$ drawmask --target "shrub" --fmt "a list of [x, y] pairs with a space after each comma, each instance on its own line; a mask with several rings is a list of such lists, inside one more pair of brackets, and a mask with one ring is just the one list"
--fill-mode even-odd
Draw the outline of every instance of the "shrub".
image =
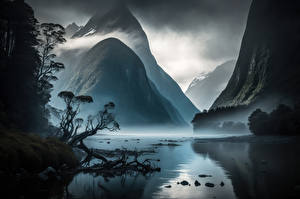
[[0, 139], [0, 169], [4, 171], [13, 171], [18, 169], [23, 168], [28, 171], [34, 172], [38, 172], [50, 166], [57, 168], [65, 164], [69, 167], [73, 168], [78, 165], [78, 161], [75, 156], [71, 148], [67, 145], [54, 138], [49, 138], [43, 139], [36, 135], [30, 135], [13, 131], [0, 130], [1, 134]]

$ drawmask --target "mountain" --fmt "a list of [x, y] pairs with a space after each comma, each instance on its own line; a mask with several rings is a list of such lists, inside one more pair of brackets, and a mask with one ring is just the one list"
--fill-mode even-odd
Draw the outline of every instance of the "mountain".
[[81, 27], [79, 26], [74, 22], [73, 23], [66, 26], [65, 31], [66, 32], [65, 37], [68, 38], [72, 37]]
[[154, 57], [151, 53], [147, 37], [139, 22], [131, 13], [125, 5], [119, 5], [114, 7], [106, 13], [101, 12], [97, 13], [88, 21], [86, 25], [73, 35], [73, 38], [87, 37], [97, 35], [118, 37], [118, 38], [132, 49], [141, 59], [145, 67], [147, 75], [157, 88], [160, 93], [165, 97], [177, 108], [179, 112], [187, 122], [191, 121], [195, 113], [199, 112], [198, 110], [185, 95], [177, 84], [157, 63]]
[[216, 67], [215, 70], [199, 78], [195, 78], [191, 83], [185, 93], [189, 98], [197, 107], [197, 108], [201, 110], [205, 109], [209, 109], [213, 103], [225, 88], [233, 72], [236, 62], [235, 60], [230, 60]]
[[244, 104], [258, 104], [262, 103], [265, 105], [275, 106], [279, 103], [286, 103], [291, 104], [299, 102], [300, 88], [300, 70], [299, 66], [300, 60], [300, 24], [299, 26], [300, 17], [299, 10], [300, 2], [296, 0], [286, 1], [260, 0], [253, 0], [249, 14], [247, 24], [241, 46], [239, 57], [233, 74], [227, 86], [214, 103], [212, 108], [223, 106], [232, 106]]
[[98, 43], [88, 51], [79, 63], [80, 67], [76, 74], [74, 74], [67, 88], [77, 94], [88, 95], [94, 97], [94, 103], [85, 109], [98, 111], [94, 107], [101, 107], [110, 100], [116, 104], [116, 118], [122, 126], [163, 125], [178, 126], [187, 125], [176, 109], [172, 106], [170, 102], [160, 95], [153, 84], [148, 78], [143, 64], [137, 55], [127, 46], [119, 40], [114, 38], [108, 38]]

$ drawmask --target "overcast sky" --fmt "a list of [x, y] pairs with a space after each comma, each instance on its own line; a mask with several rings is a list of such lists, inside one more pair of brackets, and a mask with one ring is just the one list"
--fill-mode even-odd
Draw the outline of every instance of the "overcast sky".
[[[244, 31], [251, 0], [123, 0], [128, 6], [140, 22], [146, 33], [149, 39], [151, 49], [160, 66], [175, 79], [184, 91], [185, 91], [192, 79], [202, 73], [208, 72], [212, 70], [218, 65], [228, 60], [237, 58], [241, 41]], [[114, 0], [24, 0], [32, 6], [35, 11], [36, 17], [42, 22], [49, 22], [60, 23], [64, 25], [74, 22], [80, 25], [84, 25], [93, 14], [108, 8]]]

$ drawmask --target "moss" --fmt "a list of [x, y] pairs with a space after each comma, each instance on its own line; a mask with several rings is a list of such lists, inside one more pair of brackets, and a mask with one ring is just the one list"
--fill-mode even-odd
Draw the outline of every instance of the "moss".
[[72, 169], [78, 165], [78, 161], [75, 156], [71, 148], [67, 145], [54, 138], [48, 138], [44, 139], [36, 135], [20, 133], [20, 132], [9, 130], [0, 130], [0, 169], [3, 171], [14, 171], [20, 168], [23, 168], [28, 171], [33, 172], [38, 172], [50, 166], [58, 168], [65, 164]]

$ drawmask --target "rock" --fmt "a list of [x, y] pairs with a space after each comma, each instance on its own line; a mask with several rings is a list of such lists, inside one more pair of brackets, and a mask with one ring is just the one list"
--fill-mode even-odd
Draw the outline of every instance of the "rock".
[[172, 186], [171, 185], [167, 185], [167, 186], [164, 187], [166, 188], [171, 188]]
[[220, 186], [224, 187], [223, 186], [225, 185], [223, 181], [220, 183]]
[[208, 177], [212, 177], [212, 175], [200, 174], [199, 177], [204, 178]]
[[212, 183], [208, 183], [210, 182], [206, 183], [205, 182], [205, 186], [209, 187], [213, 187], [216, 186]]
[[168, 142], [179, 142], [176, 140], [165, 140]]
[[180, 182], [177, 182], [177, 184], [180, 184]]
[[107, 142], [107, 144], [110, 144], [110, 142]]
[[184, 186], [189, 185], [189, 183], [187, 181], [183, 180], [180, 184]]
[[194, 184], [196, 187], [202, 185], [196, 180], [194, 183]]

